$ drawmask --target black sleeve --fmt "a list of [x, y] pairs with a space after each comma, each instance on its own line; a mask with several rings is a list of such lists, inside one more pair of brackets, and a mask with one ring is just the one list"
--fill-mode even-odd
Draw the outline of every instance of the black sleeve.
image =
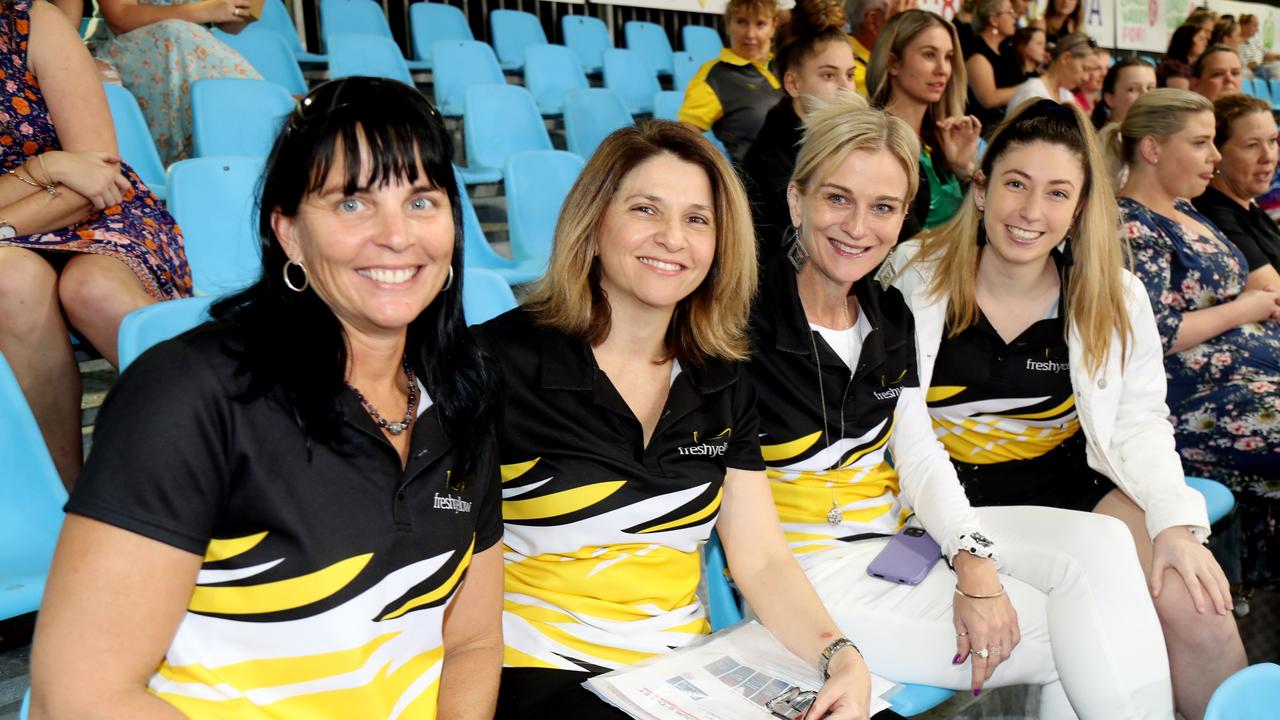
[[1237, 214], [1217, 208], [1206, 208], [1208, 212], [1202, 211], [1207, 218], [1218, 228], [1229, 241], [1241, 250], [1246, 259], [1249, 272], [1268, 265], [1272, 262], [1263, 251], [1258, 241], [1254, 236], [1254, 230], [1241, 220]]
[[228, 485], [229, 400], [225, 387], [184, 338], [166, 342], [143, 354], [121, 377], [106, 399], [95, 424], [93, 448], [66, 506], [66, 511], [95, 519], [202, 556], [215, 529]]
[[479, 509], [477, 521], [475, 547], [474, 552], [478, 553], [491, 547], [502, 539], [504, 531], [501, 504], [501, 488], [500, 465], [497, 442], [491, 435], [484, 444], [484, 448], [474, 475], [477, 482]]
[[737, 380], [728, 390], [733, 393], [733, 421], [731, 437], [725, 460], [726, 467], [735, 469], [755, 471], [766, 469], [760, 446], [760, 423], [756, 405], [756, 393], [753, 381], [745, 363], [737, 363], [736, 370]]

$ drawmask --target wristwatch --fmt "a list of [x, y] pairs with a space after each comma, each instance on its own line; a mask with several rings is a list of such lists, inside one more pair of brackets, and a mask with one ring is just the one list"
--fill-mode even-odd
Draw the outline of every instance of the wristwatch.
[[818, 665], [823, 677], [824, 681], [829, 679], [828, 667], [831, 660], [835, 653], [846, 647], [852, 648], [856, 651], [860, 652], [855, 644], [847, 638], [841, 637], [830, 643], [822, 652]]
[[16, 228], [6, 220], [0, 219], [0, 240], [12, 239], [17, 236]]

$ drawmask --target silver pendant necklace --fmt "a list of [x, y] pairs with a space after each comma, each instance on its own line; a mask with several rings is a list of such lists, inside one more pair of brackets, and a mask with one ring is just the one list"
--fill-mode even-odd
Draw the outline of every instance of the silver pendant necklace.
[[[816, 340], [814, 331], [810, 329], [810, 336], [818, 378], [819, 395], [823, 421], [823, 433], [827, 450], [830, 451], [830, 440], [827, 411], [825, 400], [825, 392]], [[827, 523], [835, 528], [843, 523], [843, 512], [839, 504], [836, 488], [833, 481], [832, 490], [832, 506], [826, 516]], [[844, 323], [847, 329], [852, 329], [848, 312], [848, 302], [847, 297], [842, 307], [844, 318]], [[842, 404], [841, 410], [840, 429], [840, 440], [844, 440], [844, 413]], [[852, 332], [850, 338], [850, 357], [852, 354]]]

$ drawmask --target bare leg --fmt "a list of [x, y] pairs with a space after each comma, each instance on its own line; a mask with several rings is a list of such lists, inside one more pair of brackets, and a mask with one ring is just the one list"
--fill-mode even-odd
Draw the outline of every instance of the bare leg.
[[[1198, 613], [1185, 584], [1176, 571], [1166, 570], [1163, 589], [1155, 604], [1168, 649], [1176, 708], [1188, 720], [1201, 720], [1210, 697], [1216, 688], [1229, 676], [1247, 664], [1244, 649], [1233, 614], [1219, 615], [1213, 612]], [[1153, 546], [1145, 525], [1145, 513], [1123, 492], [1116, 488], [1098, 503], [1094, 511], [1116, 517], [1125, 523], [1134, 539], [1142, 567], [1149, 580], [1152, 567]]]
[[57, 286], [62, 306], [72, 326], [96, 347], [112, 365], [117, 365], [117, 342], [120, 323], [129, 312], [155, 302], [146, 292], [137, 278], [125, 264], [111, 257], [83, 254], [69, 260], [62, 272]]
[[63, 483], [70, 489], [83, 461], [80, 428], [80, 378], [57, 295], [57, 271], [37, 253], [21, 248], [0, 248], [0, 348], [12, 369], [40, 428]]

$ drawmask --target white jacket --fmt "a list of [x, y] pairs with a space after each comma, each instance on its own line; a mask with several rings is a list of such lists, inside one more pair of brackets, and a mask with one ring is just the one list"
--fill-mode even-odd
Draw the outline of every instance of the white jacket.
[[[1187, 525], [1198, 539], [1205, 542], [1210, 532], [1204, 497], [1186, 484], [1166, 401], [1166, 382], [1161, 343], [1148, 296], [1140, 280], [1124, 270], [1125, 305], [1133, 332], [1127, 362], [1122, 362], [1119, 338], [1114, 339], [1102, 370], [1095, 375], [1086, 372], [1081, 338], [1073, 328], [1068, 337], [1069, 363], [1078, 416], [1085, 435], [1088, 465], [1109, 478], [1145, 512], [1147, 530], [1152, 539], [1166, 528]], [[932, 299], [927, 292], [932, 275], [932, 264], [915, 263], [902, 270], [920, 249], [918, 240], [902, 244], [887, 260], [897, 275], [894, 283], [904, 295], [916, 322], [919, 381], [927, 389], [945, 327], [947, 298]]]

